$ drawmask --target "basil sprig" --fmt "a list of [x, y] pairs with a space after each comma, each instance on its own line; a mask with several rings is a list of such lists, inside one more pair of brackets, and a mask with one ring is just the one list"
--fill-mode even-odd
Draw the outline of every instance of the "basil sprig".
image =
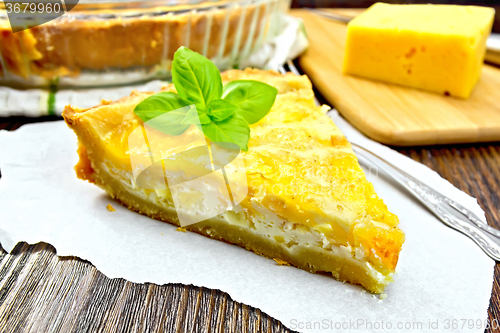
[[[178, 94], [167, 92], [158, 93], [147, 98], [135, 107], [134, 113], [145, 122], [166, 113], [161, 122], [155, 122], [155, 128], [169, 135], [179, 135], [183, 133], [193, 124], [199, 124], [205, 136], [214, 142], [219, 143], [226, 142], [238, 145], [242, 150], [247, 151], [250, 134], [249, 124], [254, 124], [263, 118], [269, 111], [273, 105], [277, 95], [277, 89], [262, 82], [250, 80], [239, 80], [230, 82], [223, 87], [219, 70], [212, 62], [203, 56], [184, 47], [180, 47], [175, 53], [172, 65], [172, 79]], [[193, 104], [196, 108], [185, 108]]]

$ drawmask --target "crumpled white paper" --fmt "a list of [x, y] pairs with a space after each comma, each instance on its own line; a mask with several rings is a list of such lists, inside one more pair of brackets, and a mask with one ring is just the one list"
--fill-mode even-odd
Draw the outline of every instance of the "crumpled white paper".
[[279, 66], [283, 65], [289, 60], [293, 60], [305, 51], [309, 47], [309, 43], [305, 30], [306, 32], [302, 19], [285, 15], [279, 15], [281, 31], [272, 39], [262, 45], [260, 49], [253, 54], [245, 61], [240, 64], [240, 68], [252, 67], [278, 70]]
[[[113, 201], [100, 188], [76, 178], [73, 167], [77, 160], [75, 135], [61, 122], [26, 125], [14, 132], [0, 131], [0, 243], [9, 252], [19, 240], [34, 244], [41, 241], [52, 244], [60, 255], [73, 255], [92, 262], [98, 269], [111, 278], [121, 277], [137, 283], [181, 283], [217, 289], [227, 292], [233, 299], [256, 307], [297, 331], [318, 332], [335, 330], [350, 332], [411, 332], [431, 332], [446, 331], [483, 332], [492, 287], [494, 263], [469, 239], [445, 226], [413, 199], [376, 173], [366, 173], [391, 211], [399, 215], [406, 237], [394, 282], [386, 288], [387, 299], [382, 300], [359, 287], [337, 281], [327, 276], [312, 274], [290, 266], [279, 266], [275, 262], [238, 247], [188, 232], [176, 232], [176, 227], [135, 213]], [[330, 115], [349, 139], [369, 148], [433, 187], [481, 215], [485, 216], [474, 199], [459, 191], [428, 168], [364, 137], [333, 111]], [[111, 212], [105, 208], [110, 203], [117, 211]], [[468, 326], [474, 320], [474, 329]]]

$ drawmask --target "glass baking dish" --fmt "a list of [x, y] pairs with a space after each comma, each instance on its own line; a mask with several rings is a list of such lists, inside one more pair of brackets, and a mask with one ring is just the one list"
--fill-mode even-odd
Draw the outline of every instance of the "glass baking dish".
[[0, 16], [0, 84], [25, 87], [44, 87], [54, 85], [61, 87], [90, 87], [126, 84], [160, 78], [169, 78], [172, 58], [178, 47], [185, 46], [208, 57], [222, 70], [236, 67], [262, 46], [265, 41], [274, 36], [279, 20], [280, 12], [289, 8], [290, 0], [174, 1], [108, 1], [82, 0], [70, 11], [53, 21], [15, 33], [11, 29], [5, 8]]

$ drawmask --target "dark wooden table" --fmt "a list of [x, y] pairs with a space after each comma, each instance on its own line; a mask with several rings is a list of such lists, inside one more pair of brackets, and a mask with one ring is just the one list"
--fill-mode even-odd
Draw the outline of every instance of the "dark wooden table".
[[[291, 332], [281, 323], [255, 308], [233, 301], [228, 294], [217, 290], [177, 284], [161, 285], [132, 283], [122, 279], [109, 279], [88, 262], [72, 257], [58, 257], [53, 247], [47, 244], [28, 245], [23, 243], [18, 245], [10, 254], [0, 252], [0, 332], [69, 332], [156, 332], [160, 331], [173, 332], [181, 331], [214, 332]], [[500, 143], [488, 143], [447, 146], [396, 148], [399, 152], [430, 167], [461, 190], [477, 198], [486, 215], [489, 224], [500, 229]], [[488, 314], [491, 320], [500, 321], [500, 265], [497, 263]], [[59, 120], [59, 117], [30, 118], [0, 118], [0, 129], [15, 130], [24, 124], [33, 122]], [[487, 333], [496, 331], [488, 328]]]

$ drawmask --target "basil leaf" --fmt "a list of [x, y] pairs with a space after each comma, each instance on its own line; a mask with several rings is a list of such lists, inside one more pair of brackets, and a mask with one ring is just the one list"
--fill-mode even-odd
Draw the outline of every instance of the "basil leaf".
[[238, 109], [237, 113], [243, 117], [249, 124], [254, 124], [264, 117], [269, 111], [274, 104], [278, 91], [276, 88], [259, 81], [247, 80], [239, 80], [230, 82], [224, 86], [224, 90], [222, 96], [224, 100], [236, 105]]
[[191, 108], [187, 107], [182, 108], [167, 112], [147, 122], [147, 124], [157, 130], [169, 135], [176, 136], [182, 134], [192, 125], [188, 124], [181, 124], [182, 120], [184, 119]]
[[210, 102], [207, 108], [207, 112], [211, 119], [215, 121], [221, 121], [233, 115], [238, 109], [238, 107], [231, 103], [221, 99], [217, 99], [219, 100], [214, 100]]
[[205, 110], [207, 105], [213, 100], [221, 98], [222, 92], [222, 82], [219, 70], [212, 62], [203, 56], [185, 47], [181, 47], [175, 52], [172, 67], [172, 80], [180, 97], [185, 100], [195, 104], [199, 110]]
[[153, 95], [145, 99], [141, 102], [135, 107], [134, 112], [140, 119], [146, 122], [169, 111], [176, 110], [190, 105], [183, 100], [179, 95], [171, 92], [162, 92]]
[[248, 143], [250, 135], [250, 129], [248, 123], [236, 113], [221, 122], [212, 121], [208, 124], [202, 125], [203, 133], [211, 140], [216, 143], [227, 142], [236, 144], [244, 151], [248, 151]]
[[196, 107], [191, 107], [189, 111], [187, 113], [185, 117], [181, 122], [181, 124], [207, 124], [211, 121], [209, 117], [206, 113], [197, 111]]
[[190, 125], [188, 124], [181, 124], [181, 121], [185, 118], [187, 113], [190, 109], [187, 102], [186, 102], [177, 94], [170, 92], [161, 92], [153, 95], [145, 99], [136, 106], [134, 110], [134, 113], [149, 126], [169, 135], [180, 135], [188, 129]]

